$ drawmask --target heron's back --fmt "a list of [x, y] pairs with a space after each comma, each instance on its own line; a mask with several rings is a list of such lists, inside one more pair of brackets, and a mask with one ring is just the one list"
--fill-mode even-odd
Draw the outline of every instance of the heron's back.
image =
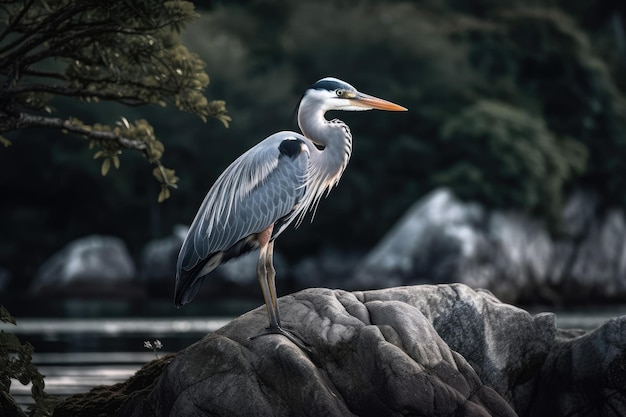
[[202, 278], [222, 263], [257, 248], [256, 234], [276, 223], [273, 239], [280, 234], [291, 222], [297, 213], [297, 208], [305, 193], [305, 179], [308, 166], [309, 152], [302, 136], [294, 132], [281, 132], [267, 138], [242, 155], [225, 170], [209, 191], [196, 216], [182, 245], [177, 264], [176, 300], [177, 306], [190, 301], [198, 290]]

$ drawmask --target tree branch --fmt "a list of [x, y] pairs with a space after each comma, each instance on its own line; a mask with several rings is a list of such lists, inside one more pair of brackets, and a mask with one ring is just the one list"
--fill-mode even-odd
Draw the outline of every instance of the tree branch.
[[129, 139], [121, 135], [111, 131], [104, 131], [94, 130], [84, 126], [73, 124], [71, 120], [41, 116], [37, 116], [25, 113], [21, 113], [17, 118], [9, 118], [0, 116], [0, 132], [5, 132], [25, 128], [35, 128], [39, 127], [60, 129], [93, 139], [118, 142], [122, 148], [133, 150], [138, 150], [145, 154], [148, 150], [145, 142]]
[[15, 27], [17, 27], [32, 5], [34, 4], [35, 0], [29, 0], [24, 6], [20, 12], [11, 23], [11, 24], [7, 26], [5, 30], [0, 34], [0, 42], [2, 42], [10, 32], [14, 30]]
[[[83, 97], [81, 98], [96, 97], [105, 100], [116, 101], [126, 105], [135, 106], [145, 104], [145, 101], [136, 96], [119, 94], [102, 90], [94, 91], [89, 91], [81, 89], [71, 89], [58, 85], [53, 85], [38, 84], [34, 85], [29, 85], [12, 88], [5, 91], [5, 94], [9, 96], [13, 96], [26, 93], [47, 93], [71, 97]], [[143, 87], [147, 89], [149, 87], [145, 86]]]
[[[78, 8], [71, 8], [62, 10], [50, 15], [44, 19], [36, 26], [28, 30], [20, 37], [0, 48], [0, 53], [5, 54], [8, 59], [13, 60], [15, 56], [24, 55], [26, 51], [31, 50], [49, 40], [51, 30], [47, 31], [43, 29], [48, 25], [52, 28], [62, 31], [63, 25], [63, 21], [67, 21], [74, 15], [82, 13], [85, 10]], [[16, 51], [8, 52], [17, 47], [19, 47]]]
[[68, 77], [66, 75], [59, 73], [47, 71], [29, 69], [25, 70], [20, 73], [25, 76], [30, 76], [40, 78], [51, 78], [60, 80], [64, 81], [68, 81]]
[[[63, 54], [63, 50], [67, 49], [69, 44], [74, 48], [80, 46], [71, 43], [81, 39], [86, 43], [90, 39], [108, 34], [127, 36], [141, 35], [154, 32], [147, 32], [142, 28], [131, 30], [114, 26], [88, 24], [81, 30], [60, 30], [55, 32], [53, 41], [44, 49], [37, 50], [36, 46], [51, 38], [47, 34], [40, 39], [34, 39], [28, 44], [15, 51], [9, 52], [0, 59], [0, 66], [5, 66], [10, 65], [15, 62], [16, 57], [21, 56], [19, 65], [24, 68], [48, 58], [56, 57]], [[162, 25], [166, 28], [171, 22]], [[29, 54], [32, 50], [33, 54]]]

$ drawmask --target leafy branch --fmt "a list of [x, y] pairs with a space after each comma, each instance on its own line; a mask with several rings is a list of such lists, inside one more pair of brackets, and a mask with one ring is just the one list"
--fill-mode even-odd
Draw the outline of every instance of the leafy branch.
[[[26, 415], [15, 401], [10, 392], [12, 378], [24, 385], [31, 383], [31, 394], [35, 404], [28, 406], [30, 417], [40, 417], [51, 416], [54, 408], [60, 401], [57, 397], [48, 395], [45, 391], [44, 377], [32, 362], [33, 346], [27, 342], [22, 344], [17, 337], [13, 334], [0, 331], [0, 410], [4, 410], [10, 415], [26, 417]], [[0, 321], [7, 323], [16, 324], [15, 318], [0, 304]]]
[[[220, 100], [208, 100], [203, 93], [209, 82], [202, 60], [181, 43], [179, 34], [186, 24], [197, 17], [192, 3], [185, 1], [135, 0], [113, 0], [102, 3], [89, 0], [16, 0], [2, 5], [4, 14], [0, 16], [0, 134], [26, 128], [43, 127], [57, 129], [89, 139], [90, 148], [98, 147], [93, 158], [102, 159], [101, 172], [105, 176], [112, 166], [119, 168], [120, 156], [124, 150], [139, 151], [154, 166], [153, 175], [161, 184], [159, 202], [168, 198], [178, 179], [173, 170], [164, 167], [161, 161], [164, 148], [146, 119], [130, 123], [123, 117], [113, 126], [97, 123], [89, 124], [71, 117], [65, 119], [50, 116], [55, 111], [51, 103], [57, 96], [70, 97], [87, 102], [111, 101], [130, 106], [149, 105], [174, 106], [179, 110], [193, 113], [206, 122], [209, 117], [217, 118], [226, 128], [230, 121], [224, 102]], [[9, 146], [11, 141], [0, 135], [0, 145]]]

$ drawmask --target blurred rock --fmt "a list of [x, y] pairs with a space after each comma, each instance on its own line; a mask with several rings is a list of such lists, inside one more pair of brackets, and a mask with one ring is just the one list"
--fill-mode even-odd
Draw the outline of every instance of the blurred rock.
[[54, 416], [92, 416], [97, 410], [121, 417], [210, 415], [215, 416], [401, 416], [562, 416], [583, 414], [593, 408], [595, 415], [626, 415], [626, 395], [622, 387], [626, 376], [626, 316], [611, 321], [590, 333], [557, 330], [553, 313], [532, 315], [521, 309], [502, 303], [488, 292], [473, 290], [460, 284], [434, 286], [428, 285], [349, 293], [341, 290], [309, 289], [279, 299], [284, 326], [309, 347], [305, 352], [284, 336], [270, 335], [249, 339], [265, 328], [267, 319], [264, 306], [249, 312], [179, 353], [148, 364], [127, 382], [69, 397], [55, 409]]
[[33, 292], [38, 293], [42, 292], [68, 295], [115, 296], [137, 296], [140, 292], [136, 277], [136, 273], [134, 264], [123, 241], [115, 237], [94, 235], [79, 239], [70, 243], [58, 253], [54, 255], [41, 266], [31, 287]]
[[563, 292], [578, 296], [577, 301], [587, 301], [594, 298], [624, 299], [626, 295], [626, 224], [623, 211], [614, 209], [600, 215], [597, 214], [597, 199], [593, 194], [580, 192], [574, 195], [565, 208], [564, 218], [567, 226], [568, 238], [554, 241], [554, 252], [552, 268], [549, 280]]
[[438, 283], [461, 282], [476, 288], [488, 289], [505, 301], [575, 302], [592, 296], [598, 299], [626, 299], [626, 225], [622, 211], [612, 211], [599, 218], [596, 212], [594, 195], [580, 192], [573, 195], [564, 210], [565, 237], [554, 241], [543, 224], [519, 213], [494, 211], [488, 211], [476, 204], [460, 202], [448, 189], [439, 189], [417, 202], [369, 254], [356, 269], [348, 288], [372, 288], [428, 282]]
[[152, 295], [173, 296], [173, 292], [176, 273], [176, 263], [180, 249], [189, 228], [184, 225], [177, 225], [173, 228], [172, 235], [164, 238], [152, 240], [146, 244], [141, 254], [139, 278]]
[[361, 260], [363, 255], [361, 253], [340, 251], [336, 249], [324, 248], [318, 255], [305, 258], [296, 264], [290, 271], [294, 281], [294, 285], [299, 288], [323, 287], [328, 288], [346, 288], [346, 277], [348, 277]]
[[392, 286], [428, 281], [439, 282], [449, 282], [458, 281], [461, 259], [474, 257], [480, 246], [485, 244], [477, 230], [478, 226], [484, 219], [484, 211], [479, 205], [460, 202], [446, 189], [433, 192], [413, 205], [380, 242], [366, 257], [357, 269], [354, 287], [373, 288]]

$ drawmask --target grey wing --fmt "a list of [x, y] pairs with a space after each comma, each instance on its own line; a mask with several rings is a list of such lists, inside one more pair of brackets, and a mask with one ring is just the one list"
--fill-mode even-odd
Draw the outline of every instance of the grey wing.
[[[289, 218], [305, 193], [304, 184], [309, 158], [308, 148], [304, 144], [304, 137], [293, 132], [281, 132], [267, 138], [242, 155], [225, 170], [215, 183], [205, 198], [191, 226], [180, 252], [177, 265], [177, 289], [180, 285], [181, 278], [197, 269], [213, 254], [227, 251], [250, 236], [266, 229], [280, 219], [283, 230], [293, 218]], [[189, 277], [195, 279], [201, 276]]]

